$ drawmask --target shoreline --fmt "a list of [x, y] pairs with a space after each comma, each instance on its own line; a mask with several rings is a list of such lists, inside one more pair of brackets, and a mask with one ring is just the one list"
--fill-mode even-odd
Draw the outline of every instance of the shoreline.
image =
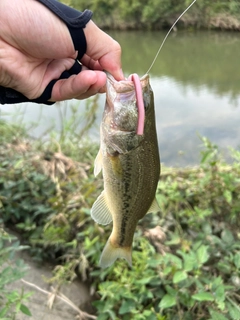
[[[193, 15], [187, 14], [181, 18], [181, 19], [174, 28], [173, 31], [182, 30], [186, 30], [190, 29], [195, 30], [199, 30], [226, 31], [230, 31], [235, 32], [240, 31], [240, 16], [233, 15], [224, 13], [219, 13], [202, 19], [200, 15], [197, 14]], [[173, 24], [176, 20], [180, 14], [178, 15], [175, 14], [165, 19], [160, 19], [156, 22], [149, 25], [145, 22], [133, 21], [124, 21], [120, 18], [113, 15], [112, 17], [105, 17], [104, 19], [96, 17], [97, 18], [92, 20], [102, 29], [106, 31], [109, 30], [116, 31], [136, 31], [141, 30], [156, 31], [170, 29]]]

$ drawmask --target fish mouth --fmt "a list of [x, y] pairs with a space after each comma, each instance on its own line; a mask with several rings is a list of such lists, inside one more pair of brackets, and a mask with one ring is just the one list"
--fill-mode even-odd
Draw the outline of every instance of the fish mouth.
[[143, 135], [144, 133], [145, 117], [145, 111], [143, 95], [142, 89], [142, 85], [145, 86], [148, 81], [149, 77], [148, 75], [144, 75], [141, 79], [137, 74], [132, 74], [125, 80], [120, 81], [116, 81], [110, 74], [107, 74], [108, 79], [112, 84], [117, 93], [126, 93], [133, 90], [135, 91], [136, 99], [136, 103], [138, 112], [138, 116], [136, 132], [137, 135]]

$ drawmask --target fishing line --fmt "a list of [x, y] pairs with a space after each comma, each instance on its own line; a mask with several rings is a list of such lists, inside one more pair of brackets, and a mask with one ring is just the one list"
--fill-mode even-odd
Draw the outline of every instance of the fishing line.
[[162, 43], [159, 48], [155, 57], [153, 60], [153, 61], [148, 70], [146, 73], [147, 75], [152, 68], [162, 48], [164, 44], [170, 33], [177, 23], [182, 17], [192, 6], [197, 0], [194, 0], [184, 11], [177, 19], [173, 24], [172, 26], [166, 35]]

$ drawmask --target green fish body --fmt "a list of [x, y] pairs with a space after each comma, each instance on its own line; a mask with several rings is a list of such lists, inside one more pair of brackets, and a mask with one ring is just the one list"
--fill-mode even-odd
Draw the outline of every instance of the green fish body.
[[130, 265], [132, 265], [132, 243], [135, 230], [139, 220], [148, 212], [155, 212], [159, 211], [159, 207], [155, 198], [155, 195], [160, 173], [160, 162], [156, 130], [153, 92], [150, 85], [148, 75], [143, 76], [140, 80], [142, 89], [145, 113], [144, 130], [143, 135], [137, 135], [138, 110], [136, 104], [136, 95], [133, 81], [126, 80], [122, 81], [117, 81], [110, 75], [108, 74], [106, 96], [106, 103], [101, 126], [101, 136], [100, 149], [96, 159], [94, 172], [96, 176], [102, 169], [104, 184], [104, 190], [93, 205], [91, 212], [92, 217], [97, 223], [105, 225], [113, 222], [113, 228], [109, 239], [102, 253], [100, 260], [100, 266], [104, 268], [111, 265], [118, 258], [125, 258]]

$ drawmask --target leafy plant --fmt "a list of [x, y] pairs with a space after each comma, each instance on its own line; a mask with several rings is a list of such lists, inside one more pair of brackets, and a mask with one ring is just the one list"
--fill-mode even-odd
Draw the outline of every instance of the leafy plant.
[[[239, 208], [238, 192], [239, 184], [239, 162], [233, 163], [234, 170], [221, 160], [217, 147], [206, 138], [202, 138], [205, 148], [202, 153], [201, 167], [197, 169], [167, 172], [159, 183], [157, 196], [161, 207], [161, 214], [158, 218], [152, 217], [155, 223], [162, 225], [167, 235], [167, 241], [165, 241], [165, 254], [159, 252], [157, 240], [153, 241], [154, 248], [144, 240], [140, 234], [135, 238], [133, 259], [134, 265], [133, 270], [124, 269], [123, 262], [119, 263], [106, 272], [100, 271], [93, 271], [92, 275], [97, 276], [105, 281], [99, 285], [100, 300], [95, 303], [99, 313], [99, 319], [215, 319], [240, 319], [240, 291], [239, 287], [240, 279], [239, 257], [240, 251], [239, 226], [238, 222]], [[228, 190], [231, 189], [231, 205], [226, 206], [229, 202]], [[239, 151], [234, 151], [234, 158], [239, 160]], [[146, 227], [147, 216], [141, 223], [142, 227]]]
[[16, 260], [14, 255], [16, 251], [22, 250], [26, 248], [25, 246], [21, 246], [15, 237], [11, 236], [5, 232], [0, 225], [0, 319], [5, 320], [15, 319], [17, 314], [21, 312], [28, 316], [31, 316], [31, 313], [27, 307], [24, 302], [27, 301], [31, 294], [32, 293], [26, 293], [22, 290], [19, 294], [18, 290], [10, 291], [7, 286], [8, 285], [22, 278], [25, 275], [26, 267], [21, 259]]
[[[6, 225], [13, 226], [22, 233], [25, 243], [29, 245], [35, 258], [53, 260], [53, 277], [49, 280], [60, 286], [78, 277], [89, 281], [96, 298], [94, 305], [99, 319], [158, 319], [162, 320], [221, 319], [235, 320], [240, 318], [240, 250], [239, 221], [240, 203], [239, 199], [240, 151], [232, 150], [233, 164], [229, 165], [221, 158], [218, 147], [205, 138], [201, 138], [203, 143], [202, 157], [199, 167], [193, 168], [164, 170], [158, 185], [157, 196], [161, 211], [157, 214], [148, 214], [139, 223], [133, 245], [133, 268], [129, 269], [124, 261], [117, 261], [112, 267], [102, 270], [97, 266], [100, 255], [112, 226], [103, 229], [91, 220], [90, 209], [94, 201], [102, 189], [102, 180], [93, 178], [93, 161], [96, 154], [96, 146], [87, 147], [80, 144], [71, 147], [67, 158], [62, 149], [56, 151], [55, 144], [35, 147], [33, 143], [24, 148], [21, 141], [10, 146], [0, 145], [1, 169], [0, 188], [1, 201], [0, 212]], [[66, 146], [65, 142], [72, 137], [68, 132], [61, 137], [61, 145]], [[13, 148], [19, 148], [19, 143], [23, 151], [16, 153]], [[68, 156], [74, 154], [74, 160]], [[163, 230], [166, 237], [164, 241]]]
[[[103, 0], [91, 0], [90, 2], [85, 0], [69, 0], [61, 2], [73, 5], [71, 6], [82, 11], [87, 8], [94, 12], [94, 19], [100, 27], [115, 29], [160, 29], [171, 26], [173, 22], [192, 2], [192, 0], [150, 0], [146, 1], [140, 0], [123, 0], [119, 1], [113, 0], [109, 1]], [[185, 27], [205, 28], [230, 29], [240, 30], [240, 21], [239, 12], [240, 6], [239, 1], [235, 0], [230, 1], [220, 0], [210, 1], [212, 0], [202, 0], [196, 2], [189, 12], [187, 12], [178, 24], [178, 26]]]

